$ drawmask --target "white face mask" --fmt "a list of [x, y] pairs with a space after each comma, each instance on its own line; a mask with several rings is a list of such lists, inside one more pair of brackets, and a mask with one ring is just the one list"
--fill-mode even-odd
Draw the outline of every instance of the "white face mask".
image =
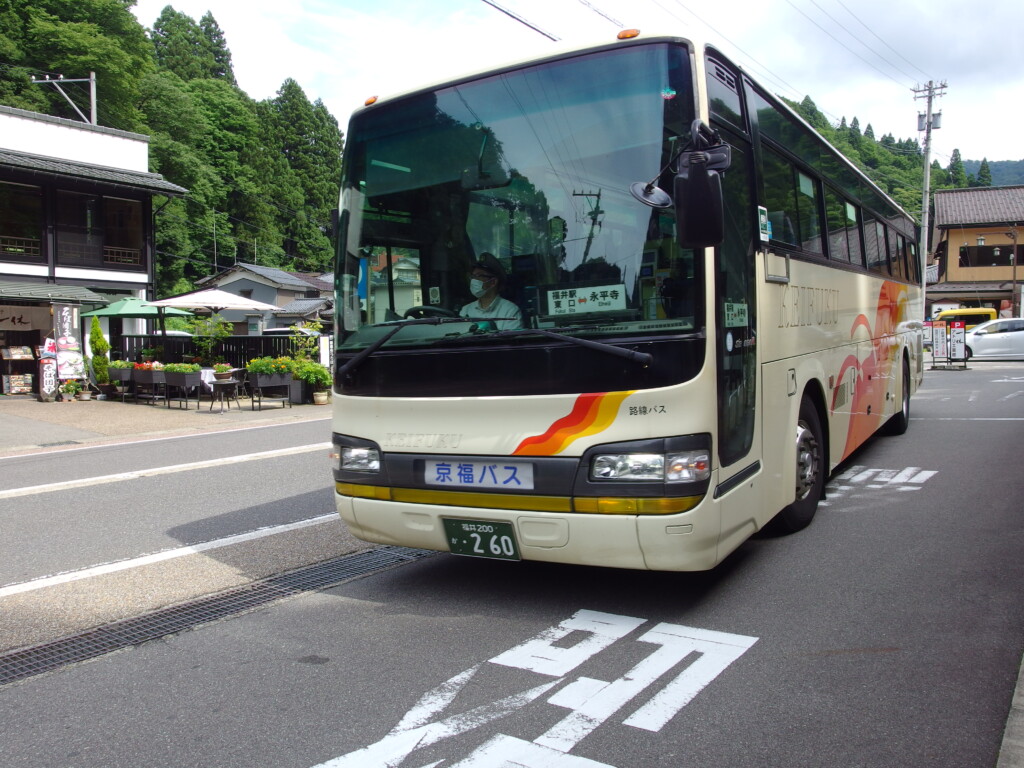
[[473, 296], [477, 298], [483, 297], [487, 291], [485, 284], [490, 281], [485, 281], [475, 278], [470, 280], [470, 291]]

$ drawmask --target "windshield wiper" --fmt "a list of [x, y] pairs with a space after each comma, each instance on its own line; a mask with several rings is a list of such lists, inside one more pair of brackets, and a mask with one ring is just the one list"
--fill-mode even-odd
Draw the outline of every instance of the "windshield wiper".
[[[653, 356], [648, 353], [639, 352], [610, 344], [595, 341], [539, 328], [530, 329], [513, 329], [490, 332], [488, 336], [505, 338], [538, 334], [558, 340], [565, 341], [597, 351], [624, 358], [632, 362], [638, 363], [644, 367], [648, 367], [653, 361]], [[586, 330], [586, 325], [573, 330]]]
[[457, 317], [430, 317], [415, 319], [403, 320], [396, 323], [392, 329], [360, 351], [351, 359], [336, 371], [336, 376], [341, 377], [356, 368], [383, 346], [393, 337], [404, 328], [415, 325], [439, 325], [447, 323], [459, 322], [463, 323], [467, 322], [465, 318]]

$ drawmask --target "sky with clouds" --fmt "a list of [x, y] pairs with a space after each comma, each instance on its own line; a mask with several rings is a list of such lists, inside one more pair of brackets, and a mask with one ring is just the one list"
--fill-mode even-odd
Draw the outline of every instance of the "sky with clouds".
[[[637, 27], [644, 33], [694, 35], [712, 42], [771, 91], [797, 101], [808, 95], [832, 122], [857, 117], [863, 130], [870, 123], [877, 138], [889, 132], [897, 139], [925, 137], [917, 132], [917, 116], [926, 106], [913, 92], [930, 81], [949, 85], [934, 106], [942, 115], [942, 129], [933, 132], [932, 157], [945, 167], [956, 148], [964, 160], [1024, 160], [1024, 46], [1016, 39], [1024, 21], [1024, 7], [1019, 0], [993, 0], [972, 6], [950, 0], [721, 0], [710, 3], [674, 0], [492, 0], [539, 31], [482, 0], [359, 0], [173, 0], [170, 5], [198, 21], [209, 10], [225, 34], [239, 85], [254, 99], [272, 98], [286, 78], [296, 79], [310, 100], [321, 99], [345, 130], [349, 115], [370, 96], [390, 94], [463, 73], [558, 50], [561, 46], [612, 40], [620, 27]], [[138, 0], [134, 12], [142, 24], [151, 28], [168, 0]]]

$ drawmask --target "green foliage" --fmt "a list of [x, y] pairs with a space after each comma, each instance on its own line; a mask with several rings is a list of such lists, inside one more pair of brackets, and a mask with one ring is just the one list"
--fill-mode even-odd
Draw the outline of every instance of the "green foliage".
[[109, 384], [109, 375], [108, 371], [109, 363], [107, 355], [111, 347], [104, 335], [98, 318], [94, 316], [91, 320], [90, 331], [90, 346], [93, 354], [92, 365], [94, 375], [97, 384]]
[[201, 371], [201, 366], [196, 363], [169, 363], [164, 365], [163, 370], [170, 373], [195, 373]]
[[[137, 130], [141, 124], [138, 106], [138, 86], [142, 77], [153, 68], [151, 48], [144, 31], [130, 11], [129, 4], [121, 0], [8, 0], [0, 5], [0, 58], [6, 66], [0, 68], [0, 103], [75, 120], [82, 119], [55, 88], [30, 83], [30, 79], [45, 74], [62, 75], [70, 79], [88, 78], [90, 70], [95, 72], [103, 96], [99, 110], [101, 124], [127, 130]], [[88, 89], [67, 89], [83, 114], [89, 115]]]
[[126, 369], [134, 367], [134, 363], [129, 360], [122, 359], [120, 360], [116, 360], [110, 361], [108, 368], [121, 369]]
[[295, 366], [295, 362], [292, 358], [285, 356], [273, 358], [275, 357], [266, 356], [248, 361], [246, 368], [250, 373], [271, 375], [276, 374], [288, 374], [292, 373]]
[[214, 360], [213, 350], [219, 342], [231, 335], [232, 325], [218, 315], [203, 316], [198, 315], [189, 319], [190, 329], [193, 334], [192, 340], [202, 362], [210, 365]]
[[81, 381], [77, 379], [67, 379], [61, 384], [59, 388], [62, 393], [70, 397], [72, 397], [80, 393], [83, 389], [83, 385]]
[[304, 381], [310, 384], [315, 391], [324, 391], [330, 389], [332, 384], [332, 376], [330, 370], [326, 366], [310, 360], [296, 361], [293, 373], [293, 377]]
[[316, 332], [317, 335], [322, 331], [323, 325], [320, 321], [305, 321], [300, 324], [288, 326], [293, 333], [291, 337], [291, 345], [295, 359], [313, 359], [317, 357], [319, 352], [319, 336], [302, 333], [303, 329]]

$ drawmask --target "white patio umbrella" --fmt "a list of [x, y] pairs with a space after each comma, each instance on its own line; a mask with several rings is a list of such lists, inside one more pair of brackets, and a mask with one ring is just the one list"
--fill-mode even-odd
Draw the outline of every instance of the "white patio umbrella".
[[215, 288], [211, 288], [149, 302], [150, 306], [192, 309], [206, 309], [213, 313], [217, 313], [223, 310], [234, 310], [259, 312], [281, 310], [278, 306], [250, 299]]

